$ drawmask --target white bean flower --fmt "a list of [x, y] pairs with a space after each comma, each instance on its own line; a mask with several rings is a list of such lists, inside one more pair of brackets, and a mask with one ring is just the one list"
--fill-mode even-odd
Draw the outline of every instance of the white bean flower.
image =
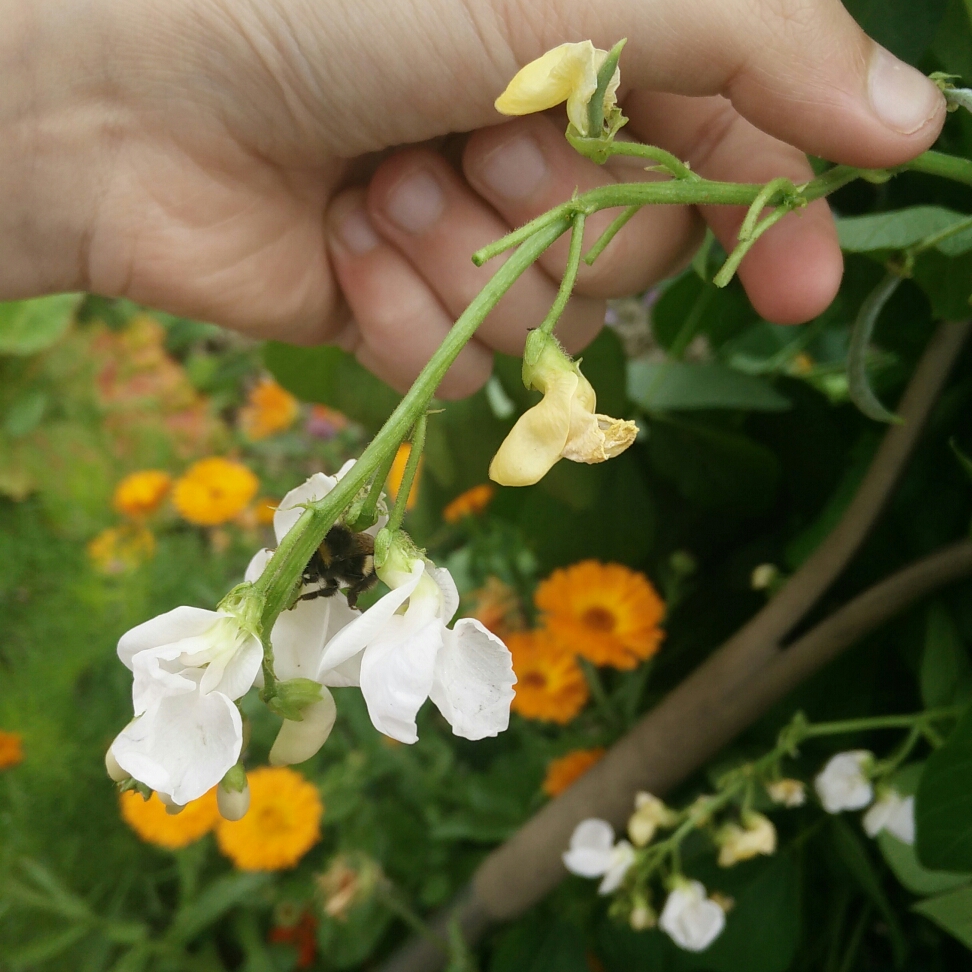
[[788, 778], [784, 778], [766, 783], [767, 793], [773, 802], [788, 808], [794, 808], [802, 806], [806, 800], [806, 787], [802, 781]]
[[242, 746], [242, 719], [234, 702], [249, 690], [261, 665], [262, 647], [259, 639], [236, 615], [183, 606], [143, 623], [123, 635], [118, 644], [118, 657], [133, 673], [133, 700], [135, 719], [115, 738], [110, 753], [119, 768], [179, 806], [207, 793], [238, 760]]
[[613, 827], [606, 821], [592, 817], [579, 823], [572, 834], [569, 848], [562, 856], [563, 862], [570, 872], [582, 877], [592, 878], [603, 877], [597, 893], [604, 895], [610, 894], [619, 887], [635, 859], [635, 851], [627, 839], [616, 842]]
[[329, 685], [336, 674], [357, 668], [360, 687], [374, 726], [381, 732], [406, 744], [417, 741], [416, 715], [425, 700], [429, 697], [459, 736], [474, 740], [495, 735], [507, 728], [515, 680], [510, 652], [502, 641], [474, 619], [460, 619], [451, 630], [447, 626], [458, 608], [459, 596], [449, 571], [437, 568], [421, 556], [395, 545], [377, 574], [391, 590], [366, 611], [342, 628], [326, 645], [317, 673], [318, 680]]
[[704, 885], [698, 881], [689, 881], [682, 879], [669, 894], [657, 924], [680, 947], [691, 952], [700, 952], [709, 947], [725, 927], [725, 913], [720, 905], [708, 896]]
[[863, 818], [863, 826], [869, 837], [876, 837], [883, 829], [905, 844], [913, 845], [915, 838], [914, 796], [904, 796], [893, 788], [882, 792]]
[[873, 798], [873, 789], [867, 775], [874, 758], [871, 752], [864, 750], [857, 750], [839, 753], [832, 757], [815, 779], [814, 786], [824, 808], [829, 813], [861, 809], [870, 804]]

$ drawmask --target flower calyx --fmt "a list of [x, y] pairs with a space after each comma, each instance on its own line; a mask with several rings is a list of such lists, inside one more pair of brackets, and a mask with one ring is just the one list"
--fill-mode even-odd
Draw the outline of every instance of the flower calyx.
[[529, 337], [523, 366], [523, 376], [526, 387], [542, 391], [543, 399], [520, 417], [492, 460], [489, 470], [490, 478], [501, 485], [523, 486], [537, 483], [560, 458], [592, 464], [617, 456], [634, 442], [638, 431], [637, 423], [595, 413], [596, 394], [576, 363], [562, 350], [554, 338], [535, 330]]
[[322, 685], [310, 678], [298, 677], [275, 683], [273, 695], [268, 697], [264, 701], [273, 712], [286, 720], [300, 722], [304, 719], [303, 711], [308, 707], [322, 700]]

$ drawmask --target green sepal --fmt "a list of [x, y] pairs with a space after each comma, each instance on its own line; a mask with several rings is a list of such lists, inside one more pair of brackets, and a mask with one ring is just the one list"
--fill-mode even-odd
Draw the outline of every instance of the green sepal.
[[118, 792], [123, 793], [129, 791], [136, 791], [141, 795], [144, 801], [149, 801], [153, 791], [145, 784], [131, 777], [117, 785]]
[[321, 685], [311, 679], [303, 678], [296, 678], [277, 682], [275, 694], [265, 702], [271, 711], [285, 719], [296, 721], [303, 721], [302, 710], [308, 706], [322, 700]]
[[386, 527], [380, 530], [375, 538], [374, 555], [374, 565], [376, 569], [383, 567], [387, 561], [389, 553], [391, 549], [394, 534]]
[[619, 58], [627, 38], [622, 38], [609, 52], [598, 73], [597, 80], [597, 87], [588, 105], [588, 135], [596, 138], [602, 136], [604, 124], [604, 102], [607, 88], [617, 68]]
[[532, 388], [532, 370], [538, 363], [548, 342], [556, 339], [539, 329], [529, 331], [524, 348], [522, 371], [523, 384], [528, 390]]
[[221, 787], [228, 792], [243, 792], [247, 786], [247, 779], [245, 770], [242, 764], [238, 762], [226, 773], [220, 783]]
[[254, 584], [247, 580], [231, 589], [219, 603], [218, 610], [222, 613], [233, 615], [238, 621], [241, 627], [250, 634], [260, 637], [262, 629], [261, 620], [265, 604], [265, 596], [258, 592]]

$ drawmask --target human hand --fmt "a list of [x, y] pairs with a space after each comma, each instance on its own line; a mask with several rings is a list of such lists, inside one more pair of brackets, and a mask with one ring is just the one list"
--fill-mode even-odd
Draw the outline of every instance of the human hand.
[[[591, 39], [602, 49], [626, 35], [620, 100], [633, 136], [670, 150], [706, 178], [761, 182], [780, 175], [799, 183], [812, 177], [802, 150], [853, 165], [886, 166], [904, 162], [932, 144], [944, 119], [944, 101], [933, 84], [867, 39], [837, 0], [548, 0], [377, 0], [369, 5], [320, 0], [40, 0], [30, 5], [0, 0], [0, 62], [5, 80], [0, 105], [0, 299], [75, 288], [122, 296], [170, 311], [297, 343], [338, 342], [398, 389], [406, 387], [496, 266], [474, 267], [471, 252], [571, 195], [610, 181], [654, 178], [630, 160], [616, 159], [601, 168], [575, 154], [563, 138], [564, 120], [544, 114], [502, 124], [491, 103], [520, 66], [565, 40]], [[557, 333], [570, 351], [586, 345], [603, 323], [603, 298], [636, 292], [685, 264], [707, 223], [730, 249], [743, 214], [735, 209], [658, 206], [641, 210], [591, 268], [584, 267]], [[783, 220], [756, 243], [739, 272], [757, 311], [777, 322], [800, 322], [821, 313], [837, 291], [843, 264], [825, 201]], [[469, 393], [487, 379], [493, 349], [517, 354], [553, 299], [567, 252], [561, 240], [515, 285], [460, 355], [439, 391], [446, 397]], [[447, 161], [451, 132], [471, 132], [457, 166]], [[590, 217], [587, 232], [593, 241], [615, 214]]]

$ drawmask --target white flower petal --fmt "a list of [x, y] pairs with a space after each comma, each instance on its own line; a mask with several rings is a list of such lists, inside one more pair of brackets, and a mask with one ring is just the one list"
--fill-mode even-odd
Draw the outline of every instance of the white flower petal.
[[915, 800], [914, 796], [908, 796], [901, 800], [886, 825], [886, 830], [899, 840], [908, 845], [913, 845], [915, 840], [915, 817], [914, 808]]
[[609, 866], [598, 889], [600, 895], [610, 894], [620, 886], [635, 859], [634, 847], [627, 841], [622, 839], [612, 848]]
[[456, 623], [454, 630], [445, 629], [443, 645], [436, 660], [430, 697], [458, 736], [474, 740], [496, 735], [507, 728], [516, 679], [513, 671], [511, 654], [503, 642], [475, 619], [462, 619]]
[[601, 877], [607, 873], [611, 865], [611, 851], [580, 847], [571, 849], [563, 853], [562, 858], [565, 867], [572, 873], [579, 876], [589, 878]]
[[406, 636], [406, 623], [402, 616], [389, 619], [380, 637], [373, 640], [362, 656], [360, 678], [361, 688], [373, 725], [381, 732], [404, 743], [413, 744], [417, 739], [416, 715], [431, 691], [436, 656], [442, 646], [444, 626], [435, 618], [412, 634]]
[[440, 617], [444, 624], [449, 624], [459, 607], [460, 597], [454, 580], [447, 568], [427, 567], [428, 572], [440, 589], [442, 599], [441, 604]]
[[199, 692], [163, 698], [144, 714], [130, 723], [114, 741], [112, 751], [118, 764], [136, 779], [153, 789], [168, 795], [175, 804], [183, 805], [201, 796], [217, 783], [238, 760], [242, 746], [242, 724], [239, 712], [231, 700], [218, 692], [202, 696]]
[[247, 567], [244, 576], [244, 580], [251, 583], [255, 583], [262, 575], [274, 552], [268, 548], [263, 548], [254, 555]]
[[335, 687], [360, 687], [360, 671], [363, 652], [359, 652], [346, 661], [324, 672], [321, 682], [324, 686]]
[[381, 598], [370, 608], [344, 627], [328, 643], [323, 654], [317, 678], [322, 681], [327, 671], [340, 665], [363, 649], [380, 634], [385, 626], [414, 591], [425, 572], [424, 562], [417, 560], [413, 566], [410, 579]]
[[[274, 530], [278, 544], [304, 513], [304, 504], [324, 498], [337, 484], [337, 478], [321, 473], [316, 473], [302, 484], [289, 492], [283, 497], [273, 518]], [[342, 468], [341, 476], [346, 472], [346, 468]]]
[[725, 914], [717, 904], [707, 897], [705, 887], [699, 881], [690, 881], [674, 889], [669, 895], [659, 920], [659, 927], [670, 936], [677, 945], [689, 951], [698, 952], [705, 950], [725, 928]]
[[326, 741], [333, 727], [336, 717], [336, 706], [332, 694], [323, 688], [322, 700], [307, 707], [302, 710], [303, 721], [284, 720], [269, 754], [269, 764], [276, 766], [297, 764], [308, 760], [316, 754]]
[[[260, 640], [254, 635], [247, 635], [240, 645], [235, 649], [227, 661], [219, 679], [215, 683], [212, 690], [235, 700], [246, 694], [253, 685], [257, 675], [260, 671], [263, 657], [263, 649]], [[204, 674], [201, 692], [208, 689], [207, 680]], [[209, 676], [209, 666], [205, 674]]]
[[873, 759], [873, 754], [864, 750], [856, 750], [839, 753], [832, 757], [815, 779], [814, 786], [824, 808], [829, 813], [861, 809], [869, 804], [873, 798], [873, 788], [863, 772], [863, 768]]
[[118, 657], [128, 668], [132, 669], [132, 657], [141, 651], [175, 643], [187, 638], [203, 635], [221, 616], [217, 612], [186, 606], [180, 606], [168, 612], [146, 621], [125, 633], [119, 641], [117, 648]]

